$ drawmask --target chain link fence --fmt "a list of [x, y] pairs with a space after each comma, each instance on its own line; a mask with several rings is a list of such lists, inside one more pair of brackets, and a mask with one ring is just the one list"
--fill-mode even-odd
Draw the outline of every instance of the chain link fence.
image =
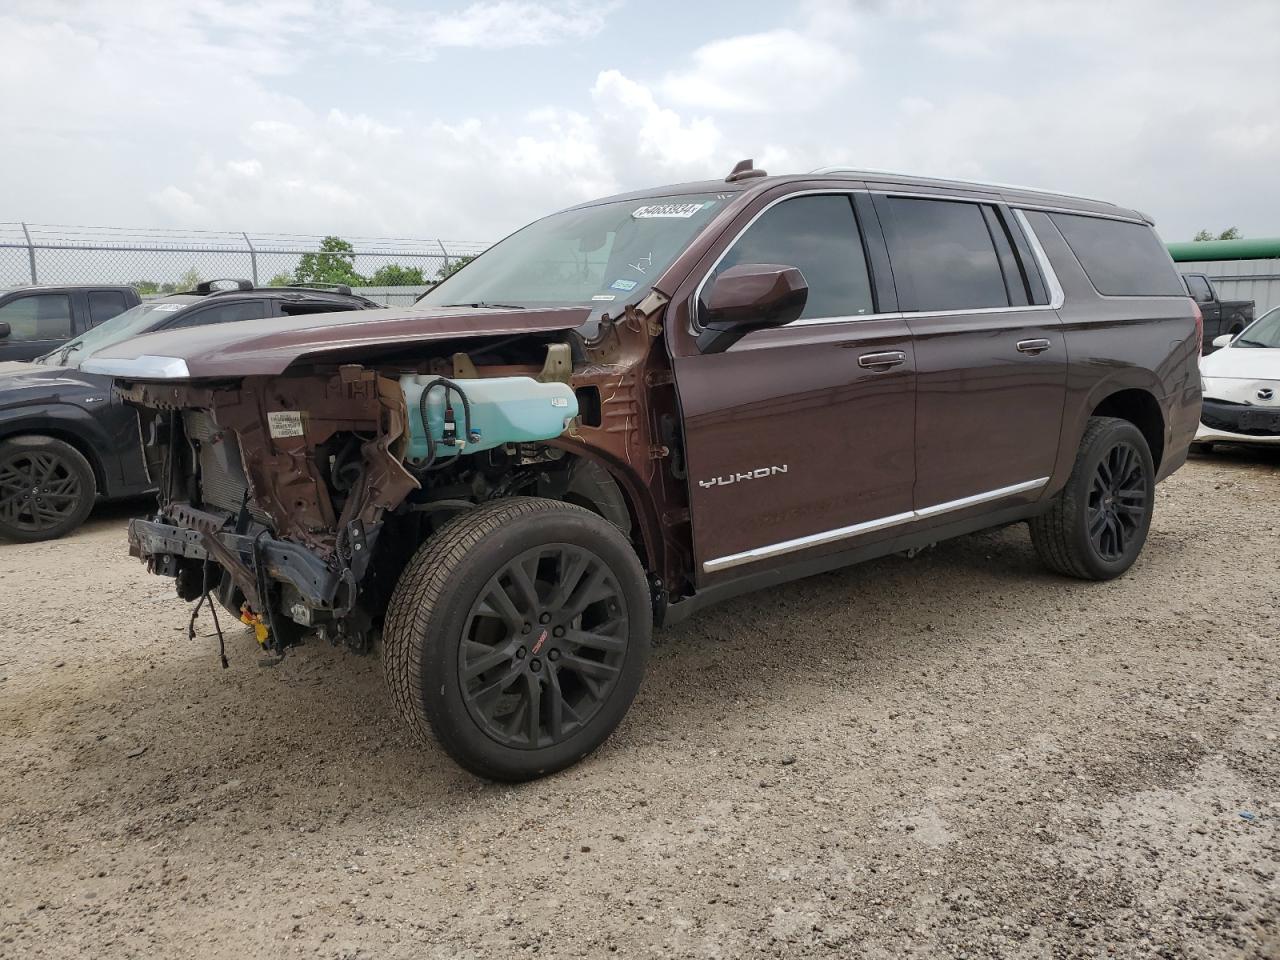
[[142, 229], [0, 222], [0, 289], [26, 284], [93, 283], [132, 284], [147, 298], [190, 288], [200, 281], [224, 278], [249, 279], [257, 286], [323, 279], [349, 283], [355, 291], [388, 305], [408, 304], [460, 261], [484, 251], [487, 242], [360, 237], [330, 238], [306, 235], [190, 230]]

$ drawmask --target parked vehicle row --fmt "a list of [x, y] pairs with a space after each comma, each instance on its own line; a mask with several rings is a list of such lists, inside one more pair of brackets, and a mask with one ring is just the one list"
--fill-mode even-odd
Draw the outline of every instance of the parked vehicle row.
[[0, 291], [0, 363], [33, 359], [59, 347], [70, 339], [86, 334], [93, 328], [138, 305], [141, 301], [138, 293], [133, 287], [125, 285], [33, 285]]
[[1272, 309], [1234, 336], [1225, 333], [1215, 341], [1216, 352], [1201, 361], [1204, 400], [1200, 426], [1196, 438], [1196, 445], [1205, 450], [1217, 442], [1244, 444], [1280, 444], [1280, 307]]
[[82, 370], [115, 378], [120, 395], [141, 412], [146, 460], [161, 492], [157, 513], [129, 524], [130, 549], [189, 601], [209, 594], [253, 624], [276, 655], [311, 629], [361, 651], [379, 628], [390, 693], [407, 721], [481, 776], [519, 781], [566, 767], [598, 746], [625, 714], [642, 678], [653, 624], [676, 621], [720, 598], [1002, 523], [1028, 521], [1037, 553], [1053, 571], [1094, 580], [1115, 577], [1132, 566], [1147, 536], [1158, 482], [1182, 465], [1200, 418], [1201, 316], [1145, 216], [1109, 203], [1032, 190], [839, 170], [772, 178], [744, 162], [723, 181], [677, 185], [582, 204], [526, 226], [448, 278], [410, 308], [286, 317], [278, 323], [152, 332], [98, 349]]
[[[154, 331], [176, 330], [376, 307], [376, 303], [347, 292], [292, 288], [256, 288], [247, 280], [236, 280], [232, 290], [214, 288], [219, 281], [200, 283], [194, 291], [141, 302], [130, 287], [134, 305], [53, 349], [32, 363], [0, 363], [0, 538], [28, 542], [61, 537], [82, 524], [96, 501], [126, 497], [155, 489], [157, 478], [148, 470], [137, 412], [111, 390], [111, 377], [80, 370], [80, 360], [111, 344]], [[105, 288], [94, 287], [58, 293], [70, 303], [92, 305]], [[47, 287], [14, 303], [47, 297]]]
[[1195, 300], [1202, 314], [1204, 331], [1204, 352], [1209, 353], [1216, 349], [1215, 341], [1224, 336], [1236, 336], [1254, 320], [1254, 302], [1245, 300], [1227, 301], [1221, 300], [1216, 287], [1207, 275], [1200, 273], [1184, 273], [1183, 278], [1189, 295]]

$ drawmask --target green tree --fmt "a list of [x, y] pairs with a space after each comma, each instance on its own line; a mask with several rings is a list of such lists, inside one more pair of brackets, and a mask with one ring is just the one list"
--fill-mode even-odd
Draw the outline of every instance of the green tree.
[[201, 277], [194, 265], [179, 276], [175, 283], [171, 291], [164, 291], [164, 284], [161, 288], [161, 292], [184, 292], [194, 290], [197, 285], [201, 282]]
[[354, 248], [349, 242], [335, 236], [325, 236], [321, 242], [319, 252], [303, 254], [294, 273], [294, 283], [346, 284], [353, 286], [366, 285], [366, 279], [356, 272], [354, 265]]
[[440, 268], [436, 275], [437, 280], [441, 280], [445, 279], [475, 259], [477, 255], [467, 255], [457, 258], [453, 258]]
[[1212, 232], [1206, 229], [1199, 230], [1193, 238], [1193, 241], [1229, 240], [1241, 239], [1242, 237], [1238, 227], [1233, 226], [1225, 230], [1215, 236]]
[[281, 272], [272, 277], [268, 282], [268, 286], [275, 287], [280, 287], [287, 286], [295, 282], [293, 274]]
[[406, 267], [399, 264], [388, 264], [379, 268], [368, 280], [368, 286], [401, 286], [424, 285], [427, 281], [421, 268], [415, 267]]
[[130, 285], [136, 289], [140, 296], [146, 296], [155, 295], [161, 292], [161, 285], [155, 281], [145, 280], [130, 281]]

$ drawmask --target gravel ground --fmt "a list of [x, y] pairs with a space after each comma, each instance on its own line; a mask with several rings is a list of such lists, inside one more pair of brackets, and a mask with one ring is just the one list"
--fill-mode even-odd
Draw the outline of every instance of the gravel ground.
[[644, 687], [625, 725], [599, 753], [567, 773], [520, 787], [487, 785], [463, 773], [435, 748], [416, 745], [390, 711], [377, 662], [312, 642], [274, 668], [260, 668], [251, 636], [232, 630], [229, 670], [220, 671], [207, 619], [196, 642], [186, 639], [187, 608], [124, 554], [124, 519], [140, 505], [103, 509], [83, 531], [60, 543], [0, 548], [0, 957], [330, 957], [685, 956], [694, 957], [1280, 957], [1280, 799], [1277, 770], [1280, 694], [1280, 454], [1223, 453], [1194, 460], [1162, 487], [1146, 553], [1128, 577], [1103, 585], [1072, 582], [1039, 571], [1023, 526], [959, 539], [912, 559], [890, 558], [727, 603], [663, 634]]

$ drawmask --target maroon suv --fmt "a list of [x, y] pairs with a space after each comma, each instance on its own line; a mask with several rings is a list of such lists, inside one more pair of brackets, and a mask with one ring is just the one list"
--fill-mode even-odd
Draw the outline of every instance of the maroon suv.
[[517, 781], [567, 767], [600, 744], [624, 715], [641, 681], [654, 624], [671, 623], [717, 599], [999, 524], [1028, 520], [1038, 556], [1055, 571], [1097, 581], [1124, 573], [1143, 547], [1159, 482], [1182, 464], [1200, 414], [1199, 317], [1148, 217], [1108, 203], [1024, 189], [836, 170], [773, 178], [742, 163], [726, 180], [671, 186], [584, 204], [525, 226], [439, 285], [411, 308], [295, 318], [257, 331], [229, 325], [144, 336], [98, 353], [84, 368], [114, 375], [122, 395], [141, 409], [151, 469], [162, 489], [158, 513], [130, 525], [131, 550], [189, 600], [211, 595], [252, 624], [274, 655], [312, 630], [362, 650], [380, 630], [390, 692], [406, 719], [476, 774]]

